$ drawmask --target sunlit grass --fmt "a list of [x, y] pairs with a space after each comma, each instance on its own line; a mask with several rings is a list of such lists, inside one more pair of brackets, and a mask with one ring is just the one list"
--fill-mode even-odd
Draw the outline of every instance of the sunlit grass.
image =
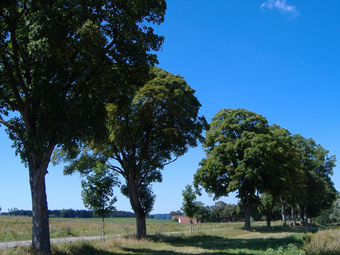
[[[101, 219], [97, 218], [86, 219], [74, 218], [50, 218], [50, 237], [53, 238], [76, 237], [87, 236], [99, 236], [102, 223]], [[32, 221], [31, 217], [19, 216], [0, 216], [0, 242], [22, 241], [31, 239], [31, 235]], [[136, 223], [134, 218], [105, 218], [105, 229], [106, 235], [133, 235], [136, 231]], [[189, 225], [172, 222], [153, 219], [147, 219], [147, 234], [160, 234], [170, 232], [181, 232], [190, 231]], [[195, 232], [206, 231], [216, 231], [220, 229], [242, 227], [243, 223], [221, 224], [216, 224], [209, 223], [205, 224], [200, 224], [195, 226]]]
[[[161, 255], [200, 254], [303, 254], [304, 240], [308, 233], [314, 232], [323, 227], [313, 226], [283, 227], [280, 222], [274, 222], [271, 228], [267, 228], [265, 222], [252, 223], [252, 229], [244, 230], [244, 223], [211, 223], [195, 225], [195, 234], [190, 234], [190, 225], [151, 219], [147, 219], [147, 227], [148, 237], [138, 241], [134, 235], [136, 230], [135, 219], [110, 218], [105, 220], [108, 237], [104, 244], [100, 240], [59, 243], [52, 243], [52, 254], [57, 255], [78, 255], [97, 254], [101, 255], [134, 254], [157, 254]], [[54, 218], [50, 220], [51, 238], [82, 236], [98, 236], [101, 225], [101, 219], [62, 219]], [[31, 240], [31, 217], [6, 217], [0, 216], [0, 238], [9, 240], [11, 236], [16, 236], [17, 240]], [[16, 247], [0, 250], [0, 254], [27, 255], [33, 254], [30, 247]], [[7, 228], [15, 234], [5, 234], [3, 230]], [[113, 237], [113, 235], [123, 235], [120, 237]], [[173, 235], [168, 233], [179, 232]]]

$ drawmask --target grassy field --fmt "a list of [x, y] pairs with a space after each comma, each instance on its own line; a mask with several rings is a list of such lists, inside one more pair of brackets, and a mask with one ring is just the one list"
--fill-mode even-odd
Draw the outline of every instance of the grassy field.
[[[97, 218], [85, 219], [80, 219], [50, 218], [50, 234], [51, 238], [77, 237], [90, 236], [99, 236], [102, 223], [101, 219]], [[29, 240], [31, 239], [31, 231], [32, 225], [30, 217], [12, 216], [0, 216], [0, 242], [5, 242]], [[107, 218], [105, 221], [105, 229], [106, 235], [132, 235], [136, 233], [135, 218]], [[151, 219], [147, 219], [147, 230], [148, 234], [160, 234], [170, 232], [180, 232], [191, 231], [188, 225], [179, 224], [174, 222]], [[211, 229], [211, 226], [214, 225], [213, 229], [224, 229], [226, 224], [201, 224], [195, 227], [196, 231], [202, 231]]]
[[[289, 227], [282, 227], [280, 222], [274, 223], [272, 228], [269, 229], [265, 227], [265, 222], [252, 223], [252, 230], [247, 231], [243, 229], [243, 223], [219, 224], [200, 224], [195, 226], [195, 232], [192, 236], [188, 225], [156, 220], [147, 220], [147, 227], [148, 234], [154, 233], [143, 240], [136, 240], [133, 236], [119, 237], [108, 237], [104, 244], [99, 240], [68, 243], [62, 243], [52, 244], [53, 255], [79, 255], [96, 254], [103, 255], [126, 254], [154, 254], [164, 255], [168, 254], [172, 255], [187, 254], [304, 254], [300, 248], [307, 233], [317, 232], [322, 227], [314, 226], [305, 227], [301, 226], [295, 228]], [[82, 236], [94, 236], [99, 235], [100, 223], [100, 219], [51, 219], [51, 238]], [[30, 240], [30, 235], [31, 219], [24, 217], [6, 217], [0, 216], [0, 239], [2, 242], [16, 240]], [[111, 218], [106, 220], [106, 226], [108, 235], [114, 235], [119, 234], [126, 235], [135, 233], [135, 223], [134, 219], [115, 219]], [[15, 255], [22, 254], [32, 254], [29, 247], [17, 247], [4, 250], [0, 250], [0, 254], [6, 255], [11, 254]], [[286, 247], [286, 252], [289, 247], [293, 247], [294, 252], [286, 253], [280, 252]], [[185, 232], [172, 235], [166, 234], [168, 232]]]

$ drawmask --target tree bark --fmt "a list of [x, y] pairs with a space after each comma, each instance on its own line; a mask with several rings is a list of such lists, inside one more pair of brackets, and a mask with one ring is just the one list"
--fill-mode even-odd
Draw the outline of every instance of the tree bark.
[[103, 242], [105, 242], [105, 229], [104, 216], [102, 216], [102, 228]]
[[142, 212], [135, 211], [136, 218], [137, 234], [137, 238], [147, 237], [146, 236], [146, 219], [145, 214], [146, 213]]
[[34, 156], [30, 156], [28, 159], [30, 179], [30, 183], [32, 202], [32, 246], [34, 250], [40, 253], [47, 254], [51, 254], [50, 241], [49, 224], [48, 207], [47, 202], [45, 180], [45, 176], [47, 172], [47, 168], [49, 161], [42, 164], [38, 163]]
[[306, 204], [302, 204], [301, 206], [300, 204], [300, 217], [301, 223], [302, 225], [306, 225], [308, 223], [307, 220], [307, 206]]
[[291, 212], [293, 223], [294, 228], [296, 225], [296, 217], [295, 212], [295, 208], [292, 204], [291, 208]]
[[281, 204], [281, 210], [282, 218], [283, 226], [286, 226], [286, 221], [285, 208], [285, 204], [282, 198], [280, 198]]
[[248, 230], [250, 229], [250, 218], [251, 210], [251, 206], [250, 202], [249, 197], [250, 196], [246, 195], [246, 199], [244, 201], [244, 198], [241, 198], [241, 201], [243, 206], [245, 218], [245, 229]]
[[135, 180], [135, 176], [132, 174], [130, 174], [127, 185], [128, 187], [129, 197], [131, 206], [136, 216], [136, 218], [137, 238], [138, 238], [146, 237], [146, 219], [145, 221], [146, 216], [141, 204], [139, 200], [139, 196], [137, 183], [139, 183]]
[[266, 220], [267, 228], [270, 228], [271, 226], [271, 215], [269, 214], [266, 215]]

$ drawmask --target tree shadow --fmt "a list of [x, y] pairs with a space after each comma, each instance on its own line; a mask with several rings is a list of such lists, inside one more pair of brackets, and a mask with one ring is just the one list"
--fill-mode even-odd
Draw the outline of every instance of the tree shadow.
[[[144, 254], [163, 255], [182, 255], [186, 254], [187, 255], [197, 255], [198, 253], [178, 252], [173, 251], [169, 250], [154, 250], [146, 248], [123, 248], [124, 251], [135, 254]], [[229, 253], [224, 251], [222, 252], [210, 252], [210, 251], [207, 253], [214, 255], [227, 255], [236, 254], [234, 253]], [[199, 253], [200, 254], [206, 254], [204, 253]], [[246, 254], [250, 254], [252, 253], [248, 253]]]
[[100, 255], [123, 255], [123, 253], [111, 252], [112, 251], [103, 250], [99, 248], [97, 248], [89, 244], [84, 243], [84, 244], [72, 246], [67, 249], [67, 251], [60, 251], [60, 250], [56, 248], [52, 249], [52, 254], [55, 255]]
[[321, 229], [325, 229], [327, 227], [322, 226], [309, 224], [309, 225], [302, 226], [304, 225], [298, 226], [294, 226], [296, 227], [290, 226], [275, 226], [269, 227], [269, 228], [265, 226], [257, 227], [253, 227], [249, 230], [247, 230], [251, 232], [268, 233], [279, 233], [283, 232], [294, 233], [305, 233], [310, 232], [314, 233]]
[[278, 238], [260, 238], [238, 239], [231, 239], [218, 236], [209, 235], [205, 235], [185, 237], [178, 237], [160, 236], [161, 235], [152, 237], [155, 242], [163, 242], [167, 243], [172, 246], [177, 247], [189, 247], [200, 248], [205, 250], [218, 252], [223, 252], [223, 254], [229, 254], [225, 252], [229, 249], [243, 249], [251, 251], [252, 250], [261, 251], [265, 252], [269, 248], [277, 248], [281, 246], [287, 245], [290, 243], [301, 245], [303, 240], [297, 240], [294, 236], [290, 236]]

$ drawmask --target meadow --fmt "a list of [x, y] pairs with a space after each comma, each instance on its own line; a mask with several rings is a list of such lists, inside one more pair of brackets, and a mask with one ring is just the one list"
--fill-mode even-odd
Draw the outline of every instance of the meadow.
[[[272, 228], [265, 228], [265, 222], [252, 223], [252, 228], [248, 231], [243, 229], [243, 223], [213, 223], [195, 225], [195, 233], [190, 235], [190, 226], [167, 221], [148, 219], [147, 224], [148, 237], [139, 241], [134, 237], [135, 229], [135, 220], [130, 218], [109, 218], [105, 220], [107, 236], [105, 243], [100, 240], [69, 242], [52, 244], [52, 254], [59, 255], [78, 255], [97, 254], [101, 255], [138, 254], [174, 255], [187, 254], [305, 254], [306, 249], [318, 251], [310, 254], [339, 254], [337, 245], [340, 236], [331, 236], [340, 231], [335, 229], [333, 234], [325, 233], [318, 237], [314, 233], [326, 227], [313, 225], [309, 226], [287, 227], [281, 226], [281, 222], [274, 222]], [[82, 236], [98, 236], [101, 223], [101, 219], [64, 219], [50, 218], [51, 238], [58, 238]], [[24, 240], [30, 240], [31, 219], [27, 217], [16, 217], [0, 216], [0, 242], [4, 242]], [[16, 255], [29, 255], [34, 254], [29, 247], [17, 247], [0, 250], [0, 254], [7, 255], [11, 254]], [[329, 249], [338, 253], [320, 253], [317, 246], [326, 246], [325, 239], [337, 243]], [[116, 237], [112, 235], [122, 235], [122, 237]]]

